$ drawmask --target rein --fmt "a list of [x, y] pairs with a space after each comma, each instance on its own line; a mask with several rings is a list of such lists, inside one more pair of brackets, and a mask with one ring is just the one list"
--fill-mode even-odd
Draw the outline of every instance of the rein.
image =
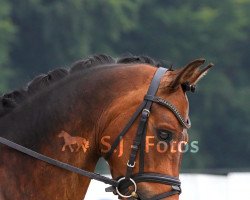
[[[168, 69], [159, 67], [157, 70], [152, 80], [147, 93], [144, 98], [143, 102], [139, 106], [127, 124], [115, 140], [111, 147], [110, 151], [106, 154], [105, 159], [109, 159], [115, 149], [119, 144], [121, 140], [138, 117], [141, 115], [140, 121], [138, 126], [137, 133], [132, 146], [130, 157], [127, 163], [127, 171], [124, 177], [120, 177], [115, 180], [99, 174], [97, 173], [91, 172], [75, 167], [71, 165], [54, 159], [39, 153], [20, 145], [1, 137], [0, 138], [0, 143], [25, 154], [42, 161], [55, 166], [80, 175], [111, 185], [110, 187], [106, 188], [106, 192], [112, 192], [124, 198], [129, 199], [154, 200], [158, 200], [177, 194], [181, 193], [181, 181], [176, 177], [169, 176], [164, 174], [154, 173], [148, 173], [144, 172], [144, 155], [146, 132], [147, 122], [149, 117], [152, 104], [156, 103], [167, 108], [167, 109], [171, 110], [183, 127], [190, 128], [191, 126], [190, 121], [186, 122], [176, 108], [169, 102], [159, 97], [155, 96], [156, 93], [160, 84], [161, 79]], [[164, 184], [172, 186], [172, 190], [150, 198], [145, 198], [137, 192], [137, 182], [151, 182]], [[136, 163], [135, 161], [139, 150], [139, 173], [133, 175], [132, 173]], [[128, 188], [132, 185], [134, 189], [131, 193]]]
[[118, 184], [118, 182], [117, 181], [101, 175], [97, 173], [86, 171], [82, 169], [78, 168], [66, 163], [51, 158], [39, 153], [20, 145], [1, 137], [0, 138], [0, 143], [5, 145], [11, 148], [30, 156], [39, 160], [43, 161], [47, 163], [58, 167], [69, 171], [95, 180], [100, 181], [106, 184], [112, 185], [113, 186], [117, 186]]

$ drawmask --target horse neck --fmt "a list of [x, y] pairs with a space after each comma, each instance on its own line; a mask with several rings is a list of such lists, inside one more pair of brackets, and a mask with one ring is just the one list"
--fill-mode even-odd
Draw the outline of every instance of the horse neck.
[[[0, 136], [4, 137], [25, 146], [51, 157], [83, 168], [89, 171], [93, 171], [100, 155], [99, 142], [99, 137], [107, 125], [108, 120], [100, 122], [100, 118], [110, 105], [123, 94], [125, 94], [132, 89], [136, 85], [130, 84], [135, 80], [138, 82], [144, 82], [143, 76], [137, 76], [139, 73], [144, 73], [136, 68], [124, 73], [123, 72], [127, 70], [119, 69], [99, 70], [87, 76], [79, 75], [72, 77], [58, 83], [32, 98], [27, 100], [24, 104], [11, 113], [0, 119]], [[77, 152], [77, 141], [75, 137], [89, 141], [89, 147], [85, 153], [81, 147]], [[62, 130], [68, 133], [72, 140], [73, 153], [68, 145], [63, 149], [64, 144], [70, 145], [70, 141], [66, 141], [64, 137], [57, 137]], [[41, 162], [22, 156], [22, 158], [29, 161], [21, 163], [29, 163], [32, 169], [37, 165], [41, 165]], [[86, 191], [89, 183], [88, 179], [83, 178], [79, 188], [84, 187]], [[62, 180], [55, 178], [58, 186]], [[69, 184], [77, 178], [76, 175], [74, 179], [70, 179]], [[106, 119], [113, 119], [109, 116], [106, 116]], [[129, 77], [131, 77], [131, 82], [128, 82]], [[12, 161], [8, 160], [9, 164]], [[65, 172], [60, 171], [60, 174]]]
[[59, 82], [51, 87], [44, 90], [39, 94], [28, 99], [20, 106], [4, 117], [0, 119], [0, 135], [19, 144], [41, 151], [45, 148], [51, 148], [51, 151], [58, 152], [57, 145], [62, 145], [63, 139], [58, 137], [61, 131], [65, 131], [64, 136], [75, 137], [77, 136], [86, 139], [90, 142], [91, 150], [97, 152], [95, 140], [97, 123], [100, 115], [108, 104], [113, 100], [115, 91], [110, 91], [106, 88], [110, 87], [110, 80], [114, 81], [114, 77], [103, 75], [105, 70], [99, 70], [104, 72], [100, 72], [97, 69], [96, 73], [90, 73], [89, 75], [79, 74], [73, 75], [65, 80]]
[[[93, 76], [82, 77], [78, 75], [63, 81], [44, 91], [40, 94], [29, 99], [11, 113], [0, 119], [0, 136], [32, 149], [48, 156], [84, 169], [93, 172], [99, 157], [98, 150], [96, 146], [96, 123], [100, 114], [107, 103], [106, 100], [113, 98], [106, 93], [104, 98], [103, 87], [96, 83], [99, 77]], [[36, 184], [46, 180], [51, 180], [49, 185], [43, 184], [47, 187], [37, 189], [45, 192], [55, 185], [59, 185], [62, 189], [69, 188], [73, 191], [80, 191], [81, 194], [86, 192], [90, 180], [84, 177], [80, 179], [73, 174], [54, 168], [50, 170], [55, 174], [52, 180], [51, 175], [45, 175], [42, 171], [45, 167], [51, 168], [46, 164], [19, 153], [4, 146], [0, 145], [0, 188], [4, 190], [3, 184], [13, 180], [2, 180], [2, 177], [12, 177], [18, 181], [22, 174], [25, 183], [26, 178], [25, 174], [27, 174], [27, 180], [31, 179], [38, 180]], [[84, 137], [89, 143], [89, 147], [85, 153], [82, 147], [77, 150], [77, 145], [81, 145]], [[65, 131], [72, 140], [67, 142], [64, 137], [58, 137], [61, 131]], [[11, 173], [18, 171], [15, 168], [17, 165], [26, 170], [14, 175]], [[35, 184], [27, 186], [27, 188], [39, 187]], [[85, 87], [93, 84], [95, 87]], [[63, 152], [63, 145], [67, 145]], [[72, 193], [72, 198], [77, 195]], [[2, 176], [2, 172], [7, 173]], [[70, 150], [70, 144], [73, 151]], [[40, 197], [36, 199], [44, 199]]]

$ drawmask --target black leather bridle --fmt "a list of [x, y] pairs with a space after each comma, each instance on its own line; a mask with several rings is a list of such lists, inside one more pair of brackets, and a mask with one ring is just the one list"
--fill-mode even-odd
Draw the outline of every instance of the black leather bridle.
[[[106, 188], [106, 192], [113, 192], [121, 197], [129, 199], [154, 200], [158, 200], [177, 194], [181, 194], [181, 184], [180, 180], [176, 177], [169, 176], [164, 174], [154, 173], [150, 173], [144, 172], [144, 154], [146, 133], [147, 123], [149, 117], [152, 104], [156, 103], [165, 107], [171, 110], [183, 127], [188, 128], [192, 127], [189, 120], [186, 122], [175, 107], [169, 102], [159, 97], [155, 96], [156, 93], [160, 84], [161, 79], [168, 69], [159, 67], [157, 70], [152, 80], [147, 93], [145, 96], [143, 101], [133, 115], [127, 124], [115, 140], [111, 147], [110, 151], [106, 154], [105, 158], [109, 159], [112, 154], [114, 150], [119, 144], [122, 138], [128, 131], [137, 118], [141, 115], [140, 121], [138, 126], [137, 133], [132, 146], [131, 151], [130, 157], [127, 163], [127, 170], [126, 175], [115, 180], [101, 175], [97, 173], [89, 172], [84, 170], [46, 156], [20, 145], [1, 137], [0, 138], [0, 143], [35, 158], [50, 164], [92, 179], [111, 185], [111, 187]], [[164, 184], [172, 186], [172, 190], [158, 195], [151, 198], [145, 198], [137, 192], [137, 183], [141, 182], [151, 182]], [[136, 174], [132, 174], [134, 168], [136, 163], [135, 162], [138, 151], [140, 155], [139, 160], [139, 173]], [[129, 191], [130, 186], [133, 186], [133, 192]]]
[[[123, 137], [127, 133], [129, 129], [141, 113], [141, 116], [137, 131], [135, 138], [131, 147], [131, 151], [129, 159], [127, 163], [127, 171], [125, 176], [118, 179], [118, 186], [108, 188], [108, 191], [115, 191], [120, 197], [127, 198], [137, 198], [145, 200], [156, 200], [161, 199], [177, 194], [181, 194], [181, 184], [180, 180], [176, 177], [168, 176], [164, 174], [154, 173], [148, 173], [144, 172], [144, 157], [145, 143], [147, 124], [153, 102], [161, 105], [171, 110], [174, 114], [180, 123], [186, 128], [190, 128], [191, 126], [190, 121], [186, 122], [175, 107], [169, 102], [159, 97], [155, 96], [160, 84], [160, 82], [163, 76], [167, 71], [167, 69], [159, 67], [157, 70], [152, 80], [146, 95], [145, 94], [144, 100], [133, 115], [128, 123], [125, 127], [117, 137], [111, 147], [110, 151], [106, 154], [105, 158], [108, 160]], [[172, 190], [148, 199], [147, 198], [143, 198], [141, 194], [137, 194], [137, 182], [149, 182], [160, 183], [172, 186]], [[132, 175], [132, 171], [136, 164], [135, 160], [139, 150], [139, 173]], [[134, 186], [132, 192], [127, 191], [130, 185]], [[125, 192], [120, 192], [125, 190]], [[129, 192], [129, 194], [125, 193]]]

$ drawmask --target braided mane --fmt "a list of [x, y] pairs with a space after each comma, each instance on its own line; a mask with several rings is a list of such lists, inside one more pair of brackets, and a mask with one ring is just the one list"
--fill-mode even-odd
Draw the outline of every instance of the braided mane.
[[0, 98], [0, 117], [3, 117], [21, 104], [29, 97], [30, 97], [53, 84], [58, 81], [71, 74], [86, 70], [86, 69], [100, 65], [109, 64], [120, 64], [139, 63], [143, 63], [158, 67], [162, 65], [151, 58], [147, 56], [134, 56], [130, 55], [122, 58], [115, 59], [107, 55], [101, 54], [99, 55], [94, 55], [76, 62], [71, 65], [69, 70], [62, 68], [58, 68], [48, 72], [47, 74], [41, 74], [37, 76], [27, 84], [24, 88], [20, 89], [4, 94]]

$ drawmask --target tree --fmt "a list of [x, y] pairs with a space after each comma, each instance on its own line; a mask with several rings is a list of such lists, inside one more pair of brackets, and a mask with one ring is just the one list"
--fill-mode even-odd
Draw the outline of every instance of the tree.
[[10, 18], [10, 5], [8, 1], [6, 0], [0, 0], [0, 5], [1, 3], [0, 10], [0, 93], [1, 93], [8, 88], [8, 80], [12, 74], [13, 73], [11, 69], [9, 67], [9, 59], [10, 47], [11, 41], [12, 43], [14, 39], [15, 29]]
[[192, 59], [199, 57], [205, 57], [210, 62], [214, 62], [216, 67], [200, 84], [195, 95], [190, 95], [191, 115], [193, 126], [190, 135], [191, 140], [199, 140], [200, 151], [196, 154], [187, 154], [184, 158], [184, 168], [248, 167], [250, 163], [249, 158], [249, 114], [250, 110], [248, 100], [250, 96], [248, 78], [250, 70], [249, 66], [250, 62], [249, 52], [250, 48], [250, 14], [250, 0], [198, 0], [183, 1], [179, 0], [129, 0], [125, 1], [119, 0], [108, 0], [104, 1], [92, 0], [0, 0], [1, 5], [0, 10], [0, 90], [6, 88], [11, 72], [8, 67], [15, 71], [15, 75], [11, 82], [13, 87], [29, 80], [37, 74], [61, 65], [67, 66], [75, 60], [96, 53], [106, 53], [114, 56], [130, 52], [134, 54], [146, 54], [163, 61], [167, 59], [166, 65], [182, 66]]
[[12, 18], [18, 29], [18, 36], [17, 41], [12, 48], [12, 66], [18, 71], [20, 76], [26, 81], [38, 73], [45, 72], [53, 68], [61, 65], [66, 66], [74, 61], [90, 54], [99, 52], [112, 53], [117, 52], [112, 47], [112, 43], [119, 42], [119, 36], [122, 31], [127, 31], [134, 27], [133, 16], [136, 11], [136, 5], [131, 1], [117, 1], [111, 0], [107, 1], [77, 0], [52, 1], [42, 0], [12, 0]]

